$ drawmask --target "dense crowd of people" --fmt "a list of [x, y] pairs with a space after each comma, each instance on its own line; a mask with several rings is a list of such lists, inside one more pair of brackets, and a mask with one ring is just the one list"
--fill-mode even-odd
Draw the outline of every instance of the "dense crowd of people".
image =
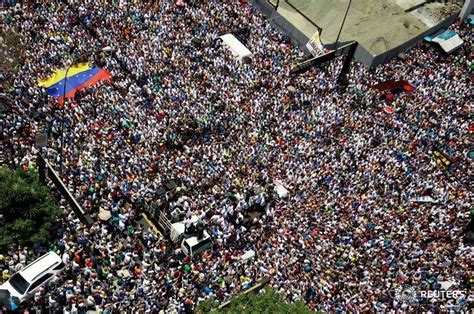
[[[58, 252], [67, 267], [54, 289], [38, 293], [25, 307], [62, 308], [66, 314], [94, 309], [104, 311], [192, 312], [197, 303], [207, 299], [221, 302], [267, 275], [273, 288], [286, 295], [287, 301], [303, 300], [314, 310], [332, 312], [385, 311], [389, 310], [426, 311], [442, 308], [462, 308], [471, 301], [467, 294], [459, 298], [401, 302], [393, 295], [397, 289], [436, 290], [449, 284], [451, 289], [466, 291], [473, 282], [469, 275], [473, 248], [463, 240], [462, 232], [470, 217], [469, 167], [471, 163], [469, 114], [471, 106], [472, 30], [459, 22], [452, 26], [464, 40], [464, 47], [447, 57], [436, 48], [421, 44], [406, 53], [406, 60], [395, 60], [371, 70], [354, 62], [345, 89], [339, 89], [334, 82], [342, 63], [338, 59], [298, 76], [288, 75], [293, 64], [304, 53], [273, 28], [265, 17], [244, 1], [199, 1], [115, 4], [50, 2], [46, 5], [31, 2], [8, 6], [1, 11], [2, 28], [18, 31], [24, 60], [16, 72], [2, 74], [2, 84], [12, 86], [5, 94], [11, 104], [2, 116], [1, 137], [5, 164], [27, 169], [36, 161], [35, 133], [46, 132], [50, 141], [43, 152], [59, 171], [62, 109], [36, 83], [71, 62], [74, 55], [111, 45], [113, 53], [98, 53], [89, 60], [110, 70], [113, 79], [83, 91], [66, 103], [62, 177], [83, 208], [96, 220], [91, 228], [84, 226], [63, 202], [65, 217], [53, 232], [56, 242], [28, 247], [12, 246], [8, 252], [0, 252], [1, 282], [49, 249]], [[156, 198], [157, 189], [172, 179], [178, 184], [179, 207], [183, 213], [193, 213], [203, 220], [213, 239], [213, 247], [198, 256], [186, 257], [175, 244], [136, 223], [145, 205]], [[246, 27], [243, 40], [253, 55], [250, 62], [238, 62], [217, 38], [223, 34]], [[387, 79], [408, 79], [416, 91], [397, 93], [392, 101], [371, 86]], [[453, 160], [449, 169], [434, 160], [435, 150]], [[258, 254], [243, 266], [236, 260], [250, 248]], [[106, 224], [98, 219], [99, 210], [110, 210], [113, 216]], [[287, 188], [290, 197], [280, 198], [274, 192], [276, 185]], [[257, 206], [263, 212], [244, 224], [245, 217]]]

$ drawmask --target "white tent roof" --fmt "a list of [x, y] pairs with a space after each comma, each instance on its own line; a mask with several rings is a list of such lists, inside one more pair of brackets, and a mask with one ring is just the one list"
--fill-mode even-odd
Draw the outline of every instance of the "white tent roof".
[[225, 45], [229, 48], [236, 59], [240, 61], [245, 57], [249, 57], [253, 55], [252, 54], [251, 51], [238, 40], [234, 35], [230, 34], [226, 34], [221, 36], [220, 37]]

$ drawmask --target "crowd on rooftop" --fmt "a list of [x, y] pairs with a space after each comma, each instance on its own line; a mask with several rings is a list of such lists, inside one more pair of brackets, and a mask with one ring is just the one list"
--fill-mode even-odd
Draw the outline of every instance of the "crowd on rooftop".
[[[24, 60], [16, 71], [2, 74], [2, 80], [12, 87], [3, 92], [10, 105], [1, 117], [0, 139], [6, 164], [29, 169], [36, 161], [35, 133], [46, 132], [49, 142], [43, 153], [55, 167], [59, 167], [61, 116], [65, 114], [64, 166], [60, 174], [85, 211], [96, 220], [90, 229], [81, 223], [64, 202], [64, 218], [53, 231], [56, 242], [12, 249], [0, 253], [0, 283], [47, 250], [55, 250], [67, 266], [55, 288], [38, 293], [24, 308], [60, 308], [66, 313], [78, 313], [92, 309], [104, 311], [192, 312], [197, 303], [208, 299], [221, 302], [268, 276], [272, 287], [285, 294], [288, 302], [304, 300], [311, 309], [327, 312], [432, 311], [438, 308], [462, 308], [472, 301], [467, 294], [462, 298], [399, 302], [393, 292], [406, 286], [419, 290], [437, 290], [449, 283], [452, 289], [467, 291], [472, 283], [472, 248], [461, 235], [470, 218], [472, 193], [469, 188], [472, 95], [472, 28], [457, 22], [451, 26], [464, 40], [464, 46], [449, 56], [424, 42], [407, 52], [404, 60], [397, 59], [371, 70], [354, 62], [344, 90], [335, 85], [342, 62], [338, 59], [297, 76], [288, 75], [295, 61], [303, 57], [303, 51], [271, 26], [268, 20], [246, 1], [201, 1], [105, 4], [98, 1], [65, 4], [57, 0], [44, 5], [33, 1], [4, 7], [0, 13], [1, 29], [19, 32]], [[187, 218], [191, 212], [204, 221], [214, 246], [198, 256], [186, 257], [175, 244], [137, 223], [145, 205], [153, 200], [158, 189], [171, 179], [179, 184], [180, 209]], [[36, 83], [72, 61], [72, 56], [111, 45], [115, 51], [92, 56], [90, 61], [109, 70], [113, 78], [79, 93], [62, 108]], [[250, 62], [237, 62], [217, 36], [246, 26], [244, 41], [253, 55]], [[388, 79], [410, 81], [415, 91], [397, 93], [392, 101], [371, 86]], [[243, 266], [235, 261], [250, 248], [256, 252], [256, 257]], [[448, 169], [434, 160], [435, 150], [449, 157], [453, 164]], [[248, 224], [242, 222], [256, 203], [263, 212]], [[278, 198], [273, 191], [278, 184], [289, 190], [289, 198]], [[107, 222], [99, 221], [99, 210], [111, 210], [112, 218]], [[420, 196], [430, 196], [430, 202], [419, 201]]]

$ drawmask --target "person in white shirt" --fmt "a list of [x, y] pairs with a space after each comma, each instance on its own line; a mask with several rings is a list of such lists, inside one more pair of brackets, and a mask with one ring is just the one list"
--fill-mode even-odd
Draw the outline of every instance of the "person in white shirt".
[[62, 261], [64, 264], [68, 264], [70, 260], [70, 256], [68, 252], [65, 251], [62, 256]]

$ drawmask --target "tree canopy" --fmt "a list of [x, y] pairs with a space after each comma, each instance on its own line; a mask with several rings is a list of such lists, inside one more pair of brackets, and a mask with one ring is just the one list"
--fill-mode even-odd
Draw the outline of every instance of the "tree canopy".
[[5, 249], [9, 244], [16, 243], [22, 245], [37, 242], [43, 242], [47, 239], [51, 229], [56, 224], [61, 212], [59, 205], [55, 200], [49, 188], [41, 184], [38, 179], [36, 174], [30, 172], [26, 172], [20, 169], [16, 170], [12, 170], [6, 167], [0, 167], [0, 249]]
[[229, 305], [221, 309], [216, 309], [219, 305], [218, 303], [210, 301], [206, 301], [199, 304], [198, 309], [199, 312], [204, 313], [208, 312], [225, 314], [246, 313], [291, 313], [306, 314], [315, 313], [308, 308], [301, 300], [293, 303], [287, 304], [284, 299], [284, 295], [276, 292], [273, 288], [267, 288], [258, 293], [252, 293], [242, 294], [232, 297]]

